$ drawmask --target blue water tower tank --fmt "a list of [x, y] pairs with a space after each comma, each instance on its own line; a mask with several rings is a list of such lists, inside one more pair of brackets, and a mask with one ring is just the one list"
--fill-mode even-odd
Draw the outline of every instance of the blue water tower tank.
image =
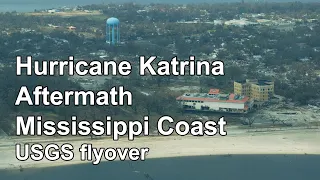
[[107, 24], [110, 25], [118, 25], [120, 23], [119, 19], [115, 18], [116, 17], [112, 17], [107, 19]]
[[118, 44], [120, 41], [120, 23], [119, 19], [118, 19], [114, 17], [110, 17], [112, 18], [108, 18], [106, 22], [106, 42], [113, 45]]

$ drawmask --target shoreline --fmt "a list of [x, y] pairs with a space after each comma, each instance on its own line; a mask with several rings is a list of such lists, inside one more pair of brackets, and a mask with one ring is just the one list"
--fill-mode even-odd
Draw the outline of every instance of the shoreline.
[[[214, 136], [210, 137], [204, 136], [200, 137], [188, 136], [167, 136], [140, 137], [132, 141], [125, 140], [113, 141], [110, 139], [106, 139], [90, 140], [90, 139], [73, 141], [69, 138], [57, 138], [60, 142], [52, 141], [39, 143], [44, 145], [50, 143], [55, 143], [59, 145], [66, 143], [71, 143], [74, 147], [74, 160], [66, 162], [61, 160], [53, 161], [45, 160], [39, 162], [30, 160], [22, 162], [18, 161], [15, 157], [15, 146], [1, 146], [4, 141], [5, 140], [0, 138], [0, 158], [2, 160], [0, 163], [0, 170], [6, 170], [24, 168], [39, 168], [74, 165], [88, 163], [93, 163], [90, 161], [81, 161], [80, 158], [79, 148], [82, 143], [91, 143], [94, 148], [106, 148], [110, 147], [115, 148], [124, 148], [131, 147], [140, 148], [147, 147], [151, 149], [145, 160], [151, 159], [194, 156], [226, 155], [231, 156], [229, 155], [277, 154], [290, 155], [288, 154], [299, 155], [316, 155], [320, 154], [320, 131], [317, 129], [307, 129], [305, 130], [289, 130], [278, 132], [253, 132], [248, 133], [238, 130], [240, 132], [223, 137], [221, 136]], [[102, 158], [101, 162], [106, 162], [106, 159]], [[24, 141], [28, 139], [27, 137], [22, 137]], [[35, 143], [37, 142], [32, 140], [28, 143]], [[11, 139], [5, 139], [8, 143]]]

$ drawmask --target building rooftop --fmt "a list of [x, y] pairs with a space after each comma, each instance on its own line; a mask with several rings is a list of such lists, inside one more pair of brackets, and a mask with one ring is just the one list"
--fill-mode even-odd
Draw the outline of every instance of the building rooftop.
[[[249, 99], [249, 97], [232, 94], [219, 94], [219, 89], [212, 89], [208, 92], [210, 93], [187, 93], [183, 95], [176, 98], [178, 100], [187, 100], [196, 101], [213, 102], [218, 102], [237, 103], [244, 103], [248, 101]], [[212, 93], [213, 92], [215, 93]]]
[[209, 94], [208, 92], [209, 95], [214, 94], [219, 94], [220, 92], [220, 90], [218, 89], [210, 89]]
[[255, 84], [262, 85], [271, 85], [269, 84], [273, 81], [265, 80], [257, 80], [259, 81]]
[[269, 84], [273, 81], [267, 80], [263, 80], [251, 79], [247, 79], [245, 80], [235, 81], [235, 82], [243, 84], [249, 83], [250, 84], [255, 84], [260, 86], [267, 85], [271, 85]]

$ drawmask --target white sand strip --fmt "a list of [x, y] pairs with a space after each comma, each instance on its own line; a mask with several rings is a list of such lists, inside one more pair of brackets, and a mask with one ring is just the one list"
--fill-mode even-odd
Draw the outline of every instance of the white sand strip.
[[[84, 163], [88, 163], [88, 161], [80, 161], [80, 154], [78, 150], [82, 143], [91, 143], [94, 147], [98, 148], [102, 147], [107, 148], [111, 147], [114, 148], [128, 148], [137, 147], [135, 148], [149, 147], [150, 151], [147, 157], [147, 160], [151, 158], [173, 157], [182, 156], [214, 155], [231, 154], [320, 154], [320, 131], [316, 129], [311, 130], [305, 129], [300, 130], [279, 132], [257, 133], [240, 133], [236, 135], [232, 135], [223, 137], [219, 136], [209, 137], [194, 137], [190, 136], [180, 137], [176, 136], [162, 137], [146, 137], [138, 138], [133, 141], [122, 140], [115, 142], [108, 138], [99, 140], [71, 141], [66, 138], [64, 142], [59, 141], [57, 144], [71, 143], [74, 147], [74, 151], [75, 156], [74, 160], [67, 162], [60, 160], [52, 162], [45, 160], [38, 162], [29, 160], [22, 162], [18, 161], [15, 157], [15, 147], [11, 145], [0, 147], [0, 169], [19, 168], [19, 166], [26, 167], [42, 167], [57, 166]], [[6, 143], [11, 144], [6, 140], [0, 140], [0, 144], [4, 145]]]

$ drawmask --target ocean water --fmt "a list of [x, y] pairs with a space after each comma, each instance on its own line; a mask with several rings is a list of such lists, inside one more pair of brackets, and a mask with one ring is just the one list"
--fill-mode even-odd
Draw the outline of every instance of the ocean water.
[[128, 161], [123, 161], [105, 162], [98, 165], [86, 164], [58, 167], [33, 169], [13, 170], [6, 170], [0, 171], [0, 179], [3, 180], [320, 180], [320, 155], [230, 155], [228, 156], [210, 156], [188, 157], [153, 159], [148, 159], [145, 161], [134, 162]]
[[[36, 9], [45, 9], [56, 8], [64, 6], [73, 7], [79, 5], [97, 4], [108, 3], [116, 3], [133, 2], [145, 4], [154, 3], [174, 3], [178, 4], [197, 3], [201, 3], [205, 2], [210, 3], [233, 2], [241, 2], [241, 0], [186, 0], [0, 0], [0, 12], [9, 12], [13, 11], [22, 12], [31, 12], [35, 10]], [[293, 2], [296, 0], [267, 0], [267, 2]], [[319, 2], [319, 0], [299, 0], [302, 2]], [[256, 0], [244, 0], [247, 2], [252, 1], [250, 2], [258, 1]], [[258, 0], [262, 2], [266, 0]]]

